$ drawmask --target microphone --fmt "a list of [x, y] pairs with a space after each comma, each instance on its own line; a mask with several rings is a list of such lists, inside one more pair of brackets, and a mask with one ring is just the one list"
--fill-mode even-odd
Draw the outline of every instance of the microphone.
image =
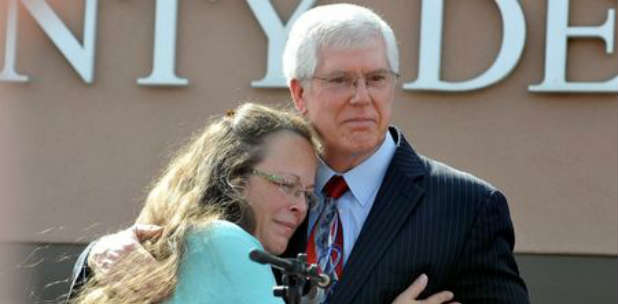
[[294, 264], [286, 259], [280, 258], [265, 252], [257, 249], [253, 249], [249, 254], [250, 259], [261, 264], [269, 264], [282, 270], [286, 271], [290, 271], [294, 269]]
[[258, 249], [253, 249], [249, 254], [250, 259], [261, 264], [269, 264], [287, 273], [308, 278], [320, 287], [325, 288], [332, 282], [329, 276], [325, 274], [319, 273], [317, 266], [315, 264], [309, 265], [306, 264], [304, 258], [299, 257], [298, 259], [286, 259], [278, 257]]

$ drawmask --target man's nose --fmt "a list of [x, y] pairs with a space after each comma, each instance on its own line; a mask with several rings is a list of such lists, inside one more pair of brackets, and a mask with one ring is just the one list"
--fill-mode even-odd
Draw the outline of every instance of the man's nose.
[[350, 101], [353, 104], [362, 104], [369, 103], [371, 99], [370, 93], [365, 78], [358, 78], [354, 83], [353, 87], [354, 91], [354, 95]]

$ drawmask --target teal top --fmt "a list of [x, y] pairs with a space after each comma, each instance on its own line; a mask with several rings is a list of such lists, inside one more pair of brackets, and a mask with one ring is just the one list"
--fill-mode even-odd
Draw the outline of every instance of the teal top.
[[250, 260], [248, 255], [251, 249], [264, 249], [257, 239], [235, 224], [225, 221], [215, 221], [207, 226], [189, 233], [186, 239], [185, 252], [180, 262], [178, 280], [175, 291], [165, 304], [196, 303], [272, 303], [283, 304], [282, 299], [274, 297], [272, 290], [276, 283], [270, 266], [259, 264]]

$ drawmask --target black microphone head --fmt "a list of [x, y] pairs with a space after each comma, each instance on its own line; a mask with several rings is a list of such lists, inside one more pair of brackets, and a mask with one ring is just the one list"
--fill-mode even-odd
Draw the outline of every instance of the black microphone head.
[[267, 262], [267, 260], [265, 258], [265, 253], [262, 251], [258, 249], [254, 249], [250, 251], [249, 256], [250, 259], [261, 264], [266, 264]]

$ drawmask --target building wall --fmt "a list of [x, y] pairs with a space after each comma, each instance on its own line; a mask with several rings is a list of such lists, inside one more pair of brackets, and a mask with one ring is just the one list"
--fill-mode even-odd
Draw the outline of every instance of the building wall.
[[[152, 68], [155, 2], [110, 0], [98, 2], [94, 83], [85, 84], [22, 4], [18, 5], [17, 71], [30, 77], [29, 83], [0, 83], [0, 159], [3, 220], [0, 224], [0, 240], [14, 244], [81, 244], [131, 224], [152, 180], [162, 169], [175, 149], [211, 117], [248, 100], [271, 104], [289, 104], [289, 93], [284, 89], [252, 88], [250, 83], [265, 76], [268, 40], [246, 1], [179, 1], [176, 55], [176, 74], [189, 80], [188, 87], [150, 87], [137, 85], [136, 80], [149, 74]], [[526, 22], [526, 44], [516, 68], [496, 85], [468, 92], [444, 92], [398, 91], [393, 120], [418, 151], [490, 181], [507, 194], [516, 232], [516, 250], [519, 254], [605, 256], [615, 260], [618, 250], [618, 148], [618, 99], [615, 93], [534, 93], [527, 86], [540, 83], [544, 77], [547, 1], [521, 0]], [[501, 16], [493, 0], [446, 1], [441, 73], [444, 80], [461, 81], [477, 76], [491, 66], [499, 50], [502, 37]], [[421, 0], [366, 1], [350, 1], [375, 8], [392, 26], [400, 42], [402, 85], [418, 78], [419, 63]], [[602, 81], [618, 76], [618, 37], [612, 53], [606, 54], [603, 41], [596, 39], [571, 39], [568, 44], [567, 77], [573, 81]], [[569, 22], [574, 26], [596, 26], [604, 23], [609, 9], [617, 10], [616, 0], [571, 0]], [[81, 43], [83, 31], [84, 1], [46, 0]], [[0, 53], [5, 54], [6, 21], [8, 1], [0, 1]], [[292, 14], [296, 1], [271, 1], [284, 23]], [[614, 24], [613, 34], [618, 36], [618, 23]]]

